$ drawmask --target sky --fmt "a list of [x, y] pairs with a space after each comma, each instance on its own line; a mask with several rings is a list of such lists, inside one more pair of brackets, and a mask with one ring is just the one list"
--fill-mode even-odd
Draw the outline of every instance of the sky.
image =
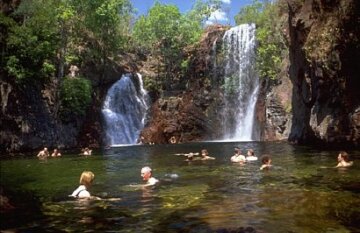
[[[240, 9], [244, 6], [251, 4], [253, 0], [222, 0], [223, 6], [221, 10], [216, 12], [210, 16], [209, 20], [205, 24], [211, 24], [215, 22], [223, 24], [235, 26], [234, 16], [240, 11]], [[160, 3], [165, 4], [170, 4], [175, 5], [179, 8], [180, 12], [185, 13], [190, 10], [195, 2], [195, 0], [159, 0]], [[139, 16], [143, 14], [147, 14], [148, 10], [154, 5], [155, 0], [130, 0], [135, 8], [136, 8], [138, 12], [137, 15]]]

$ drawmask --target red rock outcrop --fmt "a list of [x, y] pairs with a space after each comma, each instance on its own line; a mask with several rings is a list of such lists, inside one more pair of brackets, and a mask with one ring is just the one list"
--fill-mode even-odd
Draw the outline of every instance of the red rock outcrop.
[[[227, 27], [215, 25], [208, 28], [197, 45], [187, 49], [190, 60], [189, 75], [187, 79], [186, 89], [180, 90], [173, 90], [167, 95], [166, 91], [153, 105], [151, 111], [151, 118], [147, 125], [141, 133], [143, 143], [170, 143], [170, 139], [174, 137], [177, 143], [182, 142], [187, 142], [204, 140], [208, 140], [212, 138], [217, 134], [215, 126], [216, 122], [210, 121], [212, 115], [215, 110], [213, 104], [218, 95], [217, 86], [210, 85], [210, 75], [212, 62], [211, 49], [214, 43], [218, 40], [220, 41], [224, 32], [226, 31]], [[152, 73], [147, 70], [146, 73]]]

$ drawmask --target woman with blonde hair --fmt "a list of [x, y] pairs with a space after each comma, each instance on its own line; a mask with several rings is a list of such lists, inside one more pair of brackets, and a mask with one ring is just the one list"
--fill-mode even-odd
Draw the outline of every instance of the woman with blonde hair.
[[88, 190], [91, 186], [95, 176], [93, 172], [89, 171], [85, 171], [81, 174], [79, 182], [80, 184], [80, 185], [71, 195], [72, 197], [81, 198], [90, 198], [91, 196]]

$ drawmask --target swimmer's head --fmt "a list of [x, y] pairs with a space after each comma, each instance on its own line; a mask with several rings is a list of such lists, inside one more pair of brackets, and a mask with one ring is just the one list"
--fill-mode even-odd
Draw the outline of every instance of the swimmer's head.
[[252, 149], [248, 149], [247, 155], [250, 156], [254, 156], [254, 150]]
[[152, 171], [152, 169], [150, 167], [146, 166], [141, 169], [141, 173], [147, 173]]
[[81, 175], [79, 183], [82, 185], [85, 185], [87, 187], [91, 186], [92, 182], [93, 182], [94, 178], [95, 177], [93, 172], [89, 171], [84, 171]]
[[340, 151], [339, 155], [338, 156], [338, 161], [341, 162], [339, 161], [344, 160], [345, 162], [349, 162], [349, 157], [348, 153], [344, 151]]
[[151, 176], [152, 169], [150, 167], [146, 166], [142, 168], [141, 171], [141, 175], [145, 181], [149, 179]]

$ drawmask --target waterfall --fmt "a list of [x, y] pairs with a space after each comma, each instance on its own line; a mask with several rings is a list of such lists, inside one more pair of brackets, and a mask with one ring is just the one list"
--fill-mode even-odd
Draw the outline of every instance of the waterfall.
[[259, 78], [255, 70], [255, 50], [256, 46], [255, 37], [255, 24], [244, 24], [231, 28], [230, 30], [226, 31], [223, 37], [224, 55], [224, 84], [225, 110], [223, 114], [223, 140], [246, 141], [258, 140], [260, 139], [255, 120], [255, 110], [259, 89]]
[[109, 145], [135, 144], [145, 123], [146, 114], [148, 107], [147, 100], [148, 96], [146, 91], [143, 88], [142, 78], [140, 74], [134, 76], [127, 74], [121, 77], [108, 91], [102, 110], [105, 122], [106, 139]]

